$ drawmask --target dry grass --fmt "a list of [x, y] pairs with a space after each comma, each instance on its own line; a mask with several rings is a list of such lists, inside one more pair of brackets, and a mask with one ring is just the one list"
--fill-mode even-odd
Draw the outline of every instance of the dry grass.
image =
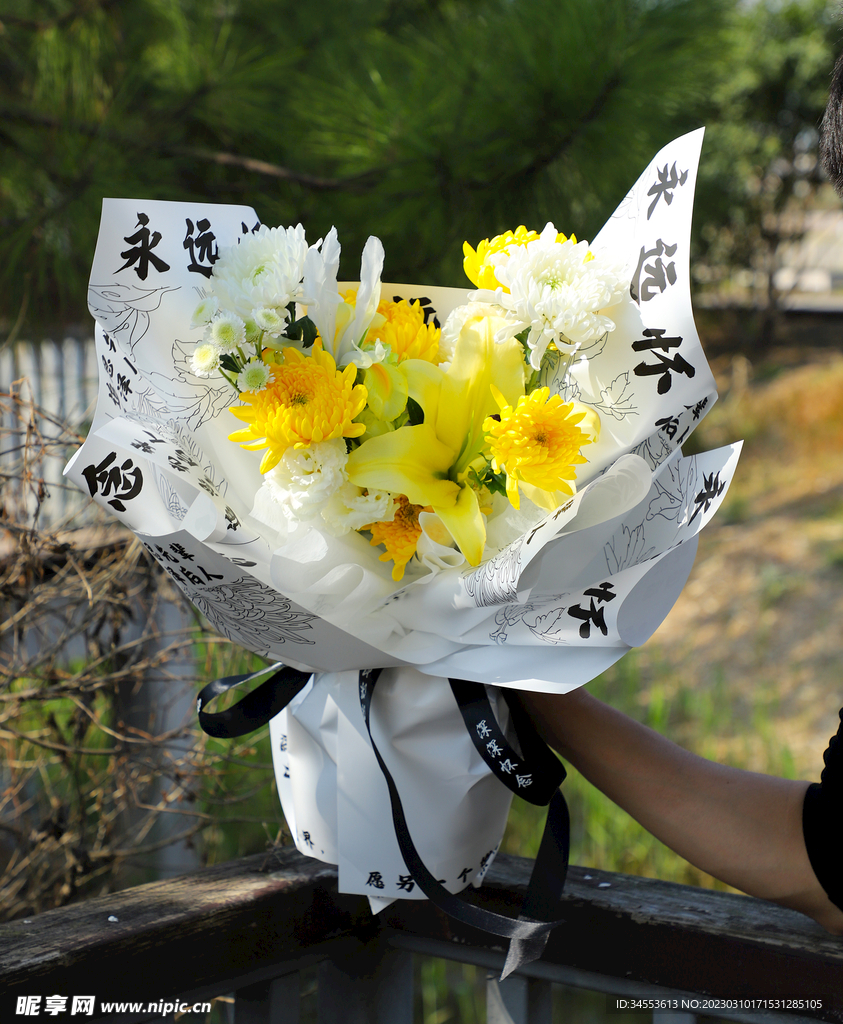
[[[225, 822], [264, 834], [263, 821], [271, 822], [276, 839], [280, 817], [265, 746], [255, 743], [218, 743], [201, 734], [195, 722], [193, 695], [203, 679], [239, 670], [230, 663], [244, 658], [234, 646], [207, 633], [136, 539], [105, 516], [89, 515], [84, 529], [66, 530], [39, 525], [48, 491], [50, 460], [63, 459], [82, 439], [34, 407], [16, 389], [0, 396], [3, 462], [0, 527], [0, 920], [36, 912], [137, 881], [168, 865], [183, 868], [220, 855]], [[242, 811], [241, 800], [263, 790], [262, 815]]]

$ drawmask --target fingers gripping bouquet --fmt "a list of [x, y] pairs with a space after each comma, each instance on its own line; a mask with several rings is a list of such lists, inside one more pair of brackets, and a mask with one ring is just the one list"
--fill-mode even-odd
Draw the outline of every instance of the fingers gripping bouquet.
[[652, 633], [673, 605], [691, 569], [698, 532], [718, 508], [735, 468], [737, 446], [686, 458], [679, 448], [717, 397], [689, 310], [688, 251], [693, 191], [702, 130], [662, 149], [592, 243], [547, 226], [541, 232], [521, 227], [464, 248], [469, 290], [381, 283], [384, 247], [371, 237], [362, 254], [359, 283], [339, 284], [340, 245], [335, 230], [309, 246], [303, 228], [266, 228], [250, 208], [106, 199], [89, 290], [101, 367], [99, 401], [90, 436], [68, 466], [67, 474], [131, 528], [218, 631], [256, 652], [298, 670], [288, 703], [270, 722], [278, 787], [288, 822], [301, 852], [338, 864], [341, 890], [368, 895], [375, 910], [397, 897], [448, 899], [484, 875], [500, 842], [512, 793], [550, 795], [552, 771], [503, 699], [513, 687], [564, 692], [587, 682]]

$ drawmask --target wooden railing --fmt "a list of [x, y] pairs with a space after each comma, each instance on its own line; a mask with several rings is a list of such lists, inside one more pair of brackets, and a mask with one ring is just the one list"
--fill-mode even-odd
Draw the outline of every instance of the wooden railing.
[[[173, 1014], [222, 994], [233, 994], [234, 1024], [298, 1024], [301, 972], [318, 975], [318, 1024], [409, 1024], [413, 1019], [412, 954], [474, 963], [495, 973], [503, 966], [504, 948], [495, 938], [449, 921], [425, 901], [400, 901], [374, 918], [364, 897], [337, 894], [337, 870], [286, 848], [66, 907], [0, 926], [0, 1021], [70, 1020], [73, 996], [95, 996], [92, 1014], [87, 1002], [75, 1019], [123, 1024], [176, 1019]], [[501, 984], [488, 984], [488, 1024], [551, 1024], [551, 986], [558, 984], [605, 993], [607, 1018], [622, 1024], [626, 1012], [643, 1006], [664, 1024], [689, 1024], [698, 1015], [750, 1022], [810, 1020], [843, 1021], [843, 943], [800, 915], [755, 899], [573, 866], [563, 899], [564, 923], [553, 932], [543, 958]], [[514, 914], [525, 890], [531, 862], [500, 855], [474, 899], [494, 910]], [[50, 1015], [45, 1012], [49, 996], [64, 1011]], [[139, 1006], [108, 1009], [112, 1002]]]

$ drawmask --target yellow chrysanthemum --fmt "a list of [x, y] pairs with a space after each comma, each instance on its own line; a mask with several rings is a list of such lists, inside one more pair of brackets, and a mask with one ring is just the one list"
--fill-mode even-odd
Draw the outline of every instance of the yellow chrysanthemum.
[[352, 422], [365, 406], [367, 395], [365, 387], [355, 383], [357, 369], [353, 364], [337, 372], [335, 360], [317, 342], [311, 349], [312, 355], [306, 356], [294, 348], [284, 348], [283, 353], [284, 364], [268, 364], [274, 379], [263, 391], [240, 394], [244, 405], [232, 407], [230, 411], [249, 426], [229, 435], [230, 440], [240, 443], [248, 450], [268, 449], [261, 462], [260, 471], [266, 473], [275, 467], [289, 447], [303, 448], [313, 443], [341, 437], [358, 437], [365, 432], [365, 425]]
[[[523, 225], [519, 225], [514, 232], [508, 231], [491, 239], [482, 240], [475, 251], [466, 240], [463, 245], [464, 257], [464, 269], [467, 277], [479, 288], [494, 290], [501, 285], [496, 277], [494, 264], [490, 262], [490, 257], [508, 251], [510, 247], [524, 245], [540, 237], [539, 233], [528, 229]], [[560, 232], [557, 236], [557, 242], [563, 242], [568, 239]], [[575, 243], [577, 238], [571, 236]]]
[[382, 544], [386, 547], [386, 552], [380, 556], [380, 561], [393, 561], [392, 579], [399, 582], [403, 577], [406, 565], [415, 553], [418, 540], [422, 532], [419, 522], [419, 514], [425, 510], [423, 506], [410, 503], [406, 495], [398, 495], [395, 502], [395, 513], [392, 521], [373, 523], [363, 528], [372, 532], [371, 545], [376, 546]]
[[544, 387], [518, 399], [516, 407], [508, 406], [499, 391], [494, 394], [500, 409], [500, 420], [488, 416], [483, 427], [491, 453], [494, 471], [507, 470], [507, 495], [514, 508], [520, 508], [518, 485], [520, 481], [548, 492], [560, 491], [572, 495], [575, 489], [568, 482], [576, 479], [575, 466], [587, 462], [580, 450], [585, 445], [596, 441], [599, 431], [599, 419], [594, 411], [574, 402], [564, 402], [559, 395], [549, 396], [549, 389]]
[[[402, 299], [397, 301], [380, 300], [377, 310], [378, 316], [367, 332], [366, 341], [373, 343], [378, 340], [392, 349], [400, 362], [406, 359], [420, 359], [437, 364], [441, 330], [432, 323], [425, 324], [423, 308], [418, 300], [412, 302]], [[354, 306], [356, 301], [356, 290], [350, 290], [342, 297], [348, 305]]]

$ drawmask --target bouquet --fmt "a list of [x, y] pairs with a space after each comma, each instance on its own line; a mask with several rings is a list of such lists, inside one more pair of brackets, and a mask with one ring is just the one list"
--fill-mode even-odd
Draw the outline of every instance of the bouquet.
[[674, 603], [692, 567], [698, 532], [718, 509], [735, 468], [738, 446], [684, 458], [680, 447], [717, 397], [690, 309], [688, 254], [693, 192], [703, 130], [676, 139], [657, 155], [597, 237], [589, 244], [548, 224], [540, 231], [522, 227], [464, 245], [468, 289], [382, 283], [383, 245], [371, 237], [362, 252], [358, 282], [339, 282], [340, 246], [336, 231], [309, 245], [303, 228], [266, 228], [248, 207], [106, 199], [89, 290], [101, 368], [98, 406], [90, 434], [67, 468], [69, 476], [128, 525], [217, 630], [251, 650], [303, 673], [290, 701], [271, 719], [278, 793], [299, 850], [339, 865], [340, 889], [368, 895], [374, 911], [400, 898], [455, 893], [482, 879], [500, 842], [512, 793], [538, 793], [541, 756], [526, 750], [505, 700], [507, 687], [564, 692], [585, 683], [652, 634]]

